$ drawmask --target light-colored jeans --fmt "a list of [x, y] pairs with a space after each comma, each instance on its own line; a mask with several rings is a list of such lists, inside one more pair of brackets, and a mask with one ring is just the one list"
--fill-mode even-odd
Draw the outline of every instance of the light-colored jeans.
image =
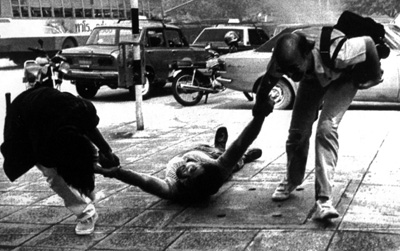
[[64, 180], [57, 172], [55, 168], [48, 168], [42, 165], [36, 164], [37, 168], [42, 172], [50, 186], [50, 188], [64, 200], [65, 205], [73, 214], [77, 216], [78, 221], [84, 220], [94, 215], [96, 211], [94, 206], [92, 203], [91, 199], [81, 194], [75, 189], [69, 186]]
[[286, 178], [289, 183], [296, 186], [301, 184], [304, 178], [309, 148], [309, 140], [312, 133], [312, 127], [314, 122], [318, 117], [318, 112], [323, 100], [323, 105], [318, 122], [315, 143], [316, 150], [315, 173], [315, 195], [317, 200], [319, 196], [331, 198], [332, 190], [332, 182], [335, 168], [337, 163], [339, 146], [337, 130], [343, 116], [349, 107], [353, 99], [357, 92], [357, 89], [354, 84], [339, 79], [324, 88], [319, 84], [317, 80], [305, 80], [300, 83], [293, 110], [288, 139], [286, 143], [287, 160], [287, 173]]

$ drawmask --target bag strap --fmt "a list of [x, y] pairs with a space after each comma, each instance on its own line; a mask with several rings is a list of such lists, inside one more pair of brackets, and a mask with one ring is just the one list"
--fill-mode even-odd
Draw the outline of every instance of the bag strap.
[[330, 26], [324, 26], [322, 29], [320, 40], [320, 53], [322, 61], [322, 62], [330, 68], [334, 68], [334, 61], [337, 57], [339, 52], [347, 38], [343, 38], [337, 45], [333, 54], [331, 58], [330, 53], [330, 47], [334, 40], [331, 40], [331, 34], [334, 28]]
[[331, 34], [333, 30], [333, 27], [328, 26], [324, 26], [322, 29], [320, 40], [320, 53], [322, 61], [324, 64], [331, 68], [333, 65], [333, 63], [330, 57], [330, 46], [331, 42], [330, 40]]

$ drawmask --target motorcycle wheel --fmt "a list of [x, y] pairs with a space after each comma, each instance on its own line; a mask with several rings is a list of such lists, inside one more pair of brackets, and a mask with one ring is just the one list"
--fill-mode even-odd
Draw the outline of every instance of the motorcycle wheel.
[[192, 81], [193, 75], [189, 73], [183, 72], [177, 75], [174, 79], [172, 85], [172, 91], [173, 95], [177, 102], [184, 106], [193, 106], [197, 104], [201, 101], [203, 95], [203, 91], [199, 91], [187, 89], [182, 85], [197, 87], [200, 86], [200, 82], [196, 77], [192, 83]]
[[95, 84], [87, 84], [83, 83], [83, 84], [76, 83], [76, 90], [77, 92], [82, 98], [89, 99], [93, 98], [97, 93], [99, 89]]

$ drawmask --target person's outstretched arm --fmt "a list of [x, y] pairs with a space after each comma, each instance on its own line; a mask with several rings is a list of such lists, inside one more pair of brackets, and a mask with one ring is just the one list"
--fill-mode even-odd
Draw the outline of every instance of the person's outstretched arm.
[[136, 172], [134, 171], [123, 169], [119, 167], [115, 167], [110, 169], [101, 168], [100, 166], [95, 168], [96, 173], [104, 174], [104, 176], [114, 178], [119, 180], [130, 185], [137, 186], [142, 190], [149, 193], [164, 199], [170, 199], [170, 188], [166, 181], [162, 179], [158, 178], [154, 176]]
[[267, 116], [272, 112], [273, 108], [274, 102], [269, 98], [270, 86], [266, 84], [260, 86], [256, 96], [256, 103], [253, 109], [253, 117], [252, 119], [243, 130], [236, 140], [235, 139], [225, 152], [219, 157], [218, 161], [227, 169], [228, 173], [231, 173], [234, 166], [236, 165], [248, 148], [258, 136], [261, 129], [266, 116]]
[[113, 153], [111, 148], [97, 127], [87, 132], [87, 135], [92, 142], [96, 145], [99, 150], [99, 163], [100, 163], [102, 167], [107, 168], [115, 167], [120, 165], [120, 162], [118, 157]]

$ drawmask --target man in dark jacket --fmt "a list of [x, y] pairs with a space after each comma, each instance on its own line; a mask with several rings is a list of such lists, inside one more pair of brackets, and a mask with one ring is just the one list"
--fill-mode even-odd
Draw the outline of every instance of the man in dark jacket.
[[61, 92], [52, 88], [44, 87], [40, 87], [27, 90], [17, 96], [7, 109], [4, 131], [4, 141], [0, 148], [4, 158], [4, 172], [10, 180], [14, 181], [36, 165], [42, 172], [50, 186], [64, 201], [66, 207], [72, 211], [77, 217], [78, 223], [75, 229], [76, 234], [83, 235], [92, 233], [98, 216], [92, 202], [94, 198], [94, 166], [99, 162], [103, 167], [119, 165], [119, 160], [101, 134], [97, 128], [99, 120], [95, 108], [92, 103], [67, 93]]

